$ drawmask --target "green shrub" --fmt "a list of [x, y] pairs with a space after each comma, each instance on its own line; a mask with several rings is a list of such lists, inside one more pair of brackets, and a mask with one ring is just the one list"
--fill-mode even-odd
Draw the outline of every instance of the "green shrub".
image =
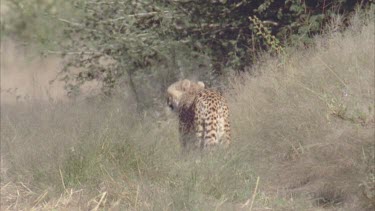
[[[159, 93], [171, 83], [180, 78], [199, 78], [209, 85], [219, 85], [232, 71], [241, 72], [256, 61], [259, 53], [265, 50], [278, 54], [282, 52], [283, 46], [290, 44], [304, 46], [310, 45], [313, 35], [321, 33], [325, 25], [338, 15], [342, 15], [343, 19], [342, 25], [346, 25], [346, 19], [356, 7], [365, 7], [370, 4], [368, 0], [358, 1], [343, 0], [341, 1], [325, 0], [310, 1], [292, 0], [277, 1], [271, 0], [262, 1], [258, 0], [182, 1], [159, 0], [155, 1], [118, 0], [107, 2], [101, 0], [85, 1], [86, 0], [61, 2], [45, 0], [19, 1], [7, 0], [5, 5], [9, 8], [2, 25], [6, 35], [31, 43], [40, 43], [46, 52], [60, 53], [66, 56], [66, 62], [60, 78], [66, 82], [66, 88], [72, 96], [79, 94], [81, 86], [89, 81], [98, 80], [104, 93], [111, 94], [115, 87], [127, 87], [133, 94], [141, 109], [153, 106], [154, 102], [145, 99], [162, 97]], [[144, 89], [145, 85], [153, 89]]]
[[33, 48], [37, 47], [42, 51], [59, 49], [60, 45], [65, 39], [63, 33], [63, 27], [58, 19], [62, 19], [76, 15], [70, 1], [33, 0], [5, 0], [1, 2], [3, 11], [1, 24], [2, 32], [2, 39], [6, 38], [10, 38], [17, 42], [32, 46]]
[[[65, 22], [68, 42], [64, 46], [67, 62], [62, 74], [63, 78], [67, 83], [66, 87], [71, 95], [79, 94], [80, 87], [88, 81], [96, 80], [100, 81], [104, 93], [111, 94], [114, 88], [125, 84], [133, 94], [137, 102], [142, 108], [149, 107], [153, 103], [146, 99], [159, 98], [167, 86], [179, 78], [187, 77], [200, 78], [206, 81], [209, 85], [224, 81], [222, 76], [229, 76], [229, 70], [241, 71], [256, 60], [258, 53], [263, 50], [269, 50], [276, 54], [282, 52], [284, 44], [303, 45], [309, 45], [313, 35], [321, 33], [324, 25], [338, 14], [344, 14], [344, 18], [359, 5], [366, 6], [368, 2], [362, 1], [358, 5], [352, 1], [342, 1], [338, 2], [321, 0], [317, 1], [259, 1], [255, 0], [249, 1], [136, 1], [133, 0], [105, 2], [97, 0], [88, 2], [82, 1], [76, 5], [82, 15], [78, 20], [71, 19]], [[145, 90], [147, 86], [153, 88]], [[159, 90], [158, 94], [152, 91]]]

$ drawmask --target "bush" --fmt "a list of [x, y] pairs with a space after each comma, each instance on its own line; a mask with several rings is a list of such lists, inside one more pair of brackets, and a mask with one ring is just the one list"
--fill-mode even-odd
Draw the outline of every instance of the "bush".
[[47, 0], [5, 0], [1, 2], [2, 6], [2, 13], [1, 30], [2, 28], [1, 39], [10, 38], [17, 42], [32, 46], [33, 48], [37, 47], [42, 51], [59, 49], [61, 42], [65, 40], [63, 33], [63, 29], [58, 19], [61, 18], [71, 17], [76, 15], [71, 6], [70, 1], [63, 1], [63, 2]]
[[[228, 75], [224, 70], [232, 69], [239, 72], [254, 62], [259, 51], [267, 49], [279, 53], [283, 50], [282, 45], [293, 43], [308, 45], [312, 36], [321, 32], [325, 24], [338, 14], [346, 14], [352, 12], [357, 5], [365, 7], [368, 2], [338, 1], [340, 2], [322, 0], [316, 1], [275, 1], [271, 0], [263, 1], [170, 1], [166, 0], [154, 1], [121, 1], [103, 2], [99, 0], [87, 2], [83, 1], [78, 5], [83, 15], [79, 20], [68, 21], [66, 32], [69, 36], [69, 42], [65, 47], [67, 52], [77, 52], [72, 56], [68, 57], [65, 79], [68, 83], [67, 87], [72, 94], [79, 92], [79, 87], [87, 81], [98, 80], [102, 82], [103, 91], [108, 94], [124, 79], [139, 100], [137, 90], [139, 86], [135, 81], [136, 75], [146, 80], [150, 75], [158, 75], [163, 87], [192, 70], [199, 70], [204, 72], [197, 74], [211, 81], [218, 76]], [[188, 71], [182, 71], [186, 65], [190, 67]], [[78, 68], [78, 73], [73, 71], [71, 67]]]
[[344, 18], [342, 26], [346, 24], [346, 17], [357, 7], [366, 7], [370, 1], [352, 1], [348, 0], [338, 1], [325, 0], [311, 1], [290, 0], [280, 1], [239, 0], [231, 1], [222, 0], [218, 1], [175, 1], [165, 0], [151, 1], [119, 0], [107, 2], [101, 0], [87, 1], [70, 1], [60, 2], [44, 0], [22, 1], [8, 0], [4, 3], [8, 9], [2, 27], [7, 35], [27, 43], [40, 44], [45, 53], [60, 53], [66, 56], [65, 68], [60, 74], [62, 80], [66, 82], [66, 89], [72, 97], [80, 93], [80, 87], [88, 81], [98, 80], [104, 94], [111, 95], [115, 87], [127, 88], [132, 92], [141, 110], [156, 105], [153, 99], [161, 97], [160, 93], [171, 83], [181, 78], [199, 78], [209, 85], [220, 86], [233, 71], [240, 73], [257, 60], [258, 53], [266, 50], [276, 54], [283, 52], [283, 46], [292, 44], [306, 46], [310, 45], [312, 36], [322, 32], [323, 27], [338, 14], [342, 14]]

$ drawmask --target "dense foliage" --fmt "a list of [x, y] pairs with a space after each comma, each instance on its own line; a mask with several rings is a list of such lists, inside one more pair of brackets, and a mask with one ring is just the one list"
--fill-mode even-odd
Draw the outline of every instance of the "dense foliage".
[[[145, 1], [129, 0], [125, 1], [121, 0], [108, 2], [99, 0], [81, 2], [76, 6], [82, 9], [84, 16], [78, 23], [68, 23], [68, 34], [71, 41], [67, 48], [68, 52], [75, 48], [79, 52], [79, 56], [73, 56], [70, 65], [77, 67], [84, 67], [84, 71], [72, 77], [77, 82], [69, 87], [74, 88], [88, 80], [98, 79], [103, 82], [105, 91], [110, 91], [122, 76], [126, 76], [130, 81], [130, 85], [135, 89], [132, 77], [136, 71], [142, 71], [146, 75], [152, 73], [144, 70], [149, 67], [160, 65], [172, 69], [170, 79], [174, 80], [180, 74], [179, 59], [187, 59], [192, 61], [193, 70], [210, 65], [201, 71], [208, 71], [210, 75], [222, 75], [227, 67], [240, 71], [253, 62], [259, 50], [269, 49], [271, 50], [280, 49], [281, 43], [290, 43], [308, 45], [310, 41], [311, 35], [321, 32], [323, 26], [334, 16], [338, 14], [347, 14], [355, 9], [357, 5], [365, 6], [369, 2], [345, 0], [338, 1], [326, 0], [303, 1], [299, 0], [274, 1], [244, 0], [229, 1], [225, 0], [216, 1], [174, 0], [149, 0]], [[107, 62], [100, 62], [104, 57], [112, 61], [110, 66]], [[207, 58], [205, 62], [196, 58]], [[181, 54], [175, 51], [186, 51]]]
[[[306, 46], [310, 44], [312, 35], [322, 32], [323, 26], [340, 13], [345, 18], [358, 7], [365, 7], [373, 2], [369, 0], [336, 0], [212, 0], [208, 1], [194, 0], [116, 0], [112, 1], [96, 0], [69, 0], [70, 6], [74, 8], [76, 15], [69, 18], [62, 18], [57, 11], [60, 7], [51, 1], [33, 1], [36, 5], [49, 3], [50, 7], [43, 8], [43, 16], [52, 15], [58, 23], [59, 27], [64, 29], [64, 38], [60, 43], [67, 62], [62, 72], [63, 78], [67, 83], [67, 89], [71, 94], [78, 93], [81, 85], [88, 81], [95, 80], [100, 81], [104, 92], [108, 94], [120, 83], [127, 84], [138, 99], [139, 84], [143, 86], [146, 82], [157, 81], [158, 85], [154, 84], [149, 85], [161, 89], [178, 78], [194, 75], [210, 83], [233, 70], [237, 72], [243, 71], [254, 62], [259, 51], [267, 50], [273, 53], [283, 52], [283, 45], [288, 44]], [[22, 22], [20, 16], [15, 16], [17, 20], [16, 25], [21, 31]], [[16, 8], [16, 15], [22, 11]], [[16, 5], [17, 1], [9, 1]], [[25, 0], [20, 3], [25, 4]]]
[[[203, 45], [203, 50], [208, 50], [216, 66], [216, 70], [221, 70], [220, 66], [229, 66], [241, 70], [252, 61], [258, 50], [268, 47], [272, 44], [267, 42], [263, 36], [257, 36], [257, 31], [254, 23], [249, 18], [254, 16], [260, 19], [266, 27], [270, 28], [273, 35], [283, 42], [299, 43], [308, 44], [312, 35], [321, 32], [323, 25], [334, 16], [338, 14], [344, 14], [354, 10], [357, 1], [344, 0], [340, 1], [326, 0], [284, 0], [280, 1], [268, 0], [220, 0], [218, 1], [168, 1], [177, 5], [178, 14], [183, 14], [178, 17], [178, 21], [182, 24], [181, 30], [177, 30], [179, 39], [190, 38], [190, 44], [199, 46]], [[365, 2], [357, 2], [364, 4]]]
[[72, 17], [77, 11], [71, 7], [70, 1], [37, 0], [1, 0], [1, 38], [6, 38], [10, 37], [14, 40], [29, 46], [32, 45], [33, 48], [38, 47], [43, 49], [48, 48], [49, 50], [53, 49], [54, 50], [59, 48], [59, 41], [63, 40], [64, 38], [62, 33], [63, 29], [57, 19], [58, 18], [63, 18]]

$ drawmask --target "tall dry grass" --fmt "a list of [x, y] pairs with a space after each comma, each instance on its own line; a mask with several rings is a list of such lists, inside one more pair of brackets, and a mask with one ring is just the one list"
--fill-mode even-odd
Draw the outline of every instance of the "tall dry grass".
[[220, 149], [208, 152], [192, 152], [186, 155], [181, 154], [175, 117], [155, 118], [153, 113], [138, 114], [131, 100], [121, 96], [110, 98], [93, 98], [83, 101], [66, 103], [49, 103], [32, 100], [15, 104], [1, 104], [1, 210], [103, 210], [305, 210], [371, 210], [374, 206], [374, 105], [375, 84], [374, 67], [374, 14], [372, 10], [353, 17], [350, 27], [342, 33], [333, 24], [330, 32], [316, 39], [316, 46], [309, 49], [289, 49], [287, 55], [277, 58], [266, 58], [251, 71], [259, 73], [257, 77], [244, 76], [235, 79], [227, 94], [230, 105], [234, 138], [232, 147], [227, 150]]
[[268, 58], [265, 62], [254, 68], [253, 72], [260, 73], [260, 77], [244, 77], [240, 79], [235, 78], [230, 102], [233, 113], [233, 123], [238, 144], [251, 151], [249, 156], [257, 160], [255, 169], [259, 169], [265, 181], [265, 189], [269, 192], [276, 191], [297, 196], [303, 195], [310, 199], [314, 206], [337, 207], [347, 210], [369, 209], [374, 206], [374, 152], [374, 132], [375, 67], [374, 60], [374, 22], [363, 22], [363, 16], [369, 15], [368, 20], [373, 20], [373, 13], [369, 14], [357, 13], [353, 18], [348, 29], [342, 33], [337, 31], [340, 21], [334, 22], [326, 35], [316, 38], [315, 47], [307, 50], [290, 50], [288, 55], [278, 58]]

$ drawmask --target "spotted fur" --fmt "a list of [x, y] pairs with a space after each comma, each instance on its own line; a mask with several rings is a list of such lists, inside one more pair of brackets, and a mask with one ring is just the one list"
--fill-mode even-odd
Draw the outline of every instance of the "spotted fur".
[[206, 148], [220, 144], [221, 145], [229, 145], [231, 141], [231, 135], [229, 119], [229, 111], [226, 100], [219, 92], [207, 89], [202, 82], [195, 82], [185, 79], [186, 80], [179, 81], [171, 85], [167, 90], [169, 107], [177, 112], [179, 116], [179, 124], [180, 140], [183, 147], [185, 148], [190, 141], [196, 146], [202, 148]]

